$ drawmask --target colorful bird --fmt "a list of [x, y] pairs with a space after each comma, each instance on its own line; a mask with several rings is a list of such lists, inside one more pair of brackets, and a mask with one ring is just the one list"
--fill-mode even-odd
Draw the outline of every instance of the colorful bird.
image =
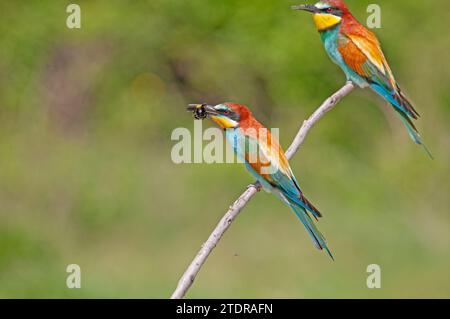
[[293, 210], [306, 228], [317, 248], [321, 250], [325, 249], [332, 258], [332, 254], [328, 248], [324, 237], [316, 227], [310, 215], [317, 219], [323, 216], [304, 196], [294, 175], [284, 152], [276, 138], [271, 135], [270, 131], [257, 121], [247, 107], [239, 104], [227, 103], [214, 106], [203, 104], [190, 105], [187, 111], [193, 111], [196, 119], [202, 119], [209, 117], [225, 131], [226, 138], [239, 158], [244, 162], [248, 170], [260, 183], [267, 192], [274, 194]]
[[356, 20], [343, 0], [323, 0], [313, 5], [303, 5], [293, 6], [292, 9], [312, 12], [315, 25], [320, 33], [322, 41], [329, 56], [344, 72], [348, 80], [363, 88], [369, 87], [391, 104], [408, 130], [409, 134], [415, 143], [424, 147], [428, 154], [432, 157], [413, 122], [419, 118], [419, 114], [405, 96], [398, 85], [383, 53], [379, 42], [375, 35]]

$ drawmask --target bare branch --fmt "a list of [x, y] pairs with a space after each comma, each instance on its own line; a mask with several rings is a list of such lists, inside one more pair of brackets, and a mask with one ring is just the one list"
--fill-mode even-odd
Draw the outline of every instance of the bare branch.
[[[170, 299], [179, 299], [183, 298], [193, 283], [201, 268], [209, 256], [231, 224], [250, 200], [253, 196], [257, 194], [261, 187], [259, 183], [249, 185], [247, 189], [235, 202], [220, 221], [206, 242], [202, 246], [200, 250], [181, 278], [175, 291], [172, 295]], [[312, 127], [344, 97], [356, 88], [352, 82], [347, 82], [343, 87], [325, 101], [313, 114], [309, 119], [304, 122], [300, 130], [286, 153], [287, 158], [291, 159], [298, 150]]]

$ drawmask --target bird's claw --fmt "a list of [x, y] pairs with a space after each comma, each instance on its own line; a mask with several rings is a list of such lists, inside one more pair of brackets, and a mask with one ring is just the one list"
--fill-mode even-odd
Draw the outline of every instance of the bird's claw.
[[260, 192], [262, 189], [262, 185], [258, 182], [256, 182], [256, 183], [248, 185], [247, 188], [247, 189], [254, 188], [258, 191], [256, 192]]

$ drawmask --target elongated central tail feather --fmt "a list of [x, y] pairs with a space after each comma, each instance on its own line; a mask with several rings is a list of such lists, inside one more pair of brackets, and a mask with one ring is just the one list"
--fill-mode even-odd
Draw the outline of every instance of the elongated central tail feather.
[[400, 118], [407, 129], [410, 136], [413, 141], [417, 144], [423, 147], [425, 151], [431, 159], [435, 159], [434, 158], [432, 154], [428, 148], [424, 143], [422, 138], [418, 132], [416, 128], [409, 118], [405, 118], [405, 117], [402, 113], [398, 112]]
[[331, 258], [334, 260], [334, 258], [331, 252], [327, 246], [325, 237], [321, 233], [317, 228], [308, 213], [304, 208], [293, 202], [289, 200], [290, 206], [303, 224], [311, 237], [316, 247], [321, 250], [325, 249]]
[[409, 135], [414, 142], [419, 145], [422, 146], [431, 159], [433, 159], [433, 156], [430, 151], [424, 143], [423, 140], [413, 122], [413, 119], [417, 119], [419, 115], [408, 100], [406, 98], [401, 91], [393, 93], [384, 87], [377, 84], [372, 84], [371, 88], [382, 97], [392, 105], [399, 116], [401, 120], [407, 129]]

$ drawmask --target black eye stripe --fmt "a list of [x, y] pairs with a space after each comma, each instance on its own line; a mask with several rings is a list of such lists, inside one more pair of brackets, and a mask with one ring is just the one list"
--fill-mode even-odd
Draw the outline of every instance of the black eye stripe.
[[240, 118], [238, 114], [232, 111], [228, 111], [228, 110], [223, 112], [224, 114], [225, 115], [231, 119], [235, 121], [239, 121]]
[[338, 16], [342, 16], [343, 13], [342, 12], [340, 9], [332, 7], [328, 7], [328, 8], [321, 9], [320, 11], [321, 11], [328, 14], [332, 14]]
[[239, 121], [240, 119], [240, 118], [239, 114], [230, 109], [224, 108], [219, 108], [215, 110], [219, 113], [219, 114], [227, 117], [235, 121]]

